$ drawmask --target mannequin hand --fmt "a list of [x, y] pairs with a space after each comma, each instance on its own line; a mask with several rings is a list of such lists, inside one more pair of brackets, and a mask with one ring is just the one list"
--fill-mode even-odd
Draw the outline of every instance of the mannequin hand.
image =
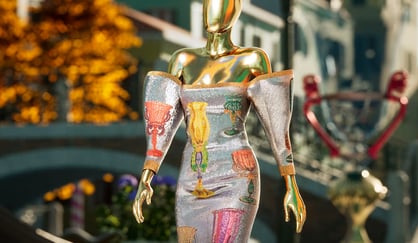
[[151, 198], [153, 194], [153, 190], [150, 184], [151, 181], [154, 174], [152, 171], [148, 170], [144, 170], [142, 174], [138, 189], [133, 205], [133, 213], [135, 217], [137, 222], [140, 223], [144, 222], [144, 217], [142, 211], [142, 205], [145, 200], [148, 206], [151, 202]]
[[284, 203], [285, 216], [285, 220], [287, 223], [290, 219], [289, 213], [289, 209], [292, 211], [295, 217], [296, 221], [296, 232], [299, 233], [302, 231], [303, 226], [306, 219], [306, 208], [298, 189], [294, 175], [287, 175], [289, 176], [285, 176], [285, 179], [287, 191], [285, 195], [283, 205]]

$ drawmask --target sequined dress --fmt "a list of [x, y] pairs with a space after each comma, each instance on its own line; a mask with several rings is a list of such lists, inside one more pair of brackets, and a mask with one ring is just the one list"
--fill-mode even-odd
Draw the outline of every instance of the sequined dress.
[[[276, 96], [280, 96], [280, 91], [260, 102], [258, 93], [263, 92], [272, 84], [278, 86], [273, 82], [263, 83], [259, 80], [246, 85], [237, 83], [224, 83], [205, 87], [182, 85], [180, 81], [168, 74], [160, 72], [153, 72], [147, 75], [145, 91], [145, 114], [148, 138], [147, 158], [144, 167], [157, 172], [180, 123], [184, 118], [188, 139], [183, 154], [176, 193], [176, 217], [179, 242], [248, 242], [259, 204], [260, 186], [259, 166], [256, 157], [249, 144], [245, 130], [245, 121], [252, 103], [254, 104], [260, 118], [266, 126], [274, 126], [275, 121], [270, 120], [276, 116], [284, 115], [289, 117], [275, 117], [280, 122], [275, 126], [282, 129], [277, 132], [267, 133], [271, 143], [276, 145], [275, 156], [280, 166], [292, 166], [290, 145], [286, 145], [288, 125], [291, 110], [289, 84], [285, 88], [283, 94], [278, 100]], [[272, 112], [265, 102], [283, 101], [287, 104], [280, 106]]]

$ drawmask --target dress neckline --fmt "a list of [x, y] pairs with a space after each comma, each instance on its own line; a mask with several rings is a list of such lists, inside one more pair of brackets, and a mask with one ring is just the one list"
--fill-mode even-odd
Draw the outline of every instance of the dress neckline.
[[187, 84], [183, 84], [182, 87], [188, 89], [201, 89], [210, 88], [229, 87], [248, 87], [249, 83], [245, 83], [229, 82], [225, 82], [221, 83], [218, 83], [206, 85]]
[[199, 85], [193, 84], [183, 84], [183, 83], [180, 79], [173, 75], [169, 73], [161, 71], [151, 71], [146, 75], [157, 76], [162, 76], [170, 79], [174, 82], [183, 88], [192, 89], [213, 88], [230, 86], [235, 87], [247, 87], [253, 84], [258, 82], [259, 80], [266, 79], [274, 77], [291, 75], [292, 77], [293, 75], [293, 70], [289, 69], [290, 70], [284, 70], [282, 71], [269, 73], [260, 75], [256, 77], [250, 81], [245, 83], [231, 82], [226, 82], [211, 84], [206, 85], [206, 84]]

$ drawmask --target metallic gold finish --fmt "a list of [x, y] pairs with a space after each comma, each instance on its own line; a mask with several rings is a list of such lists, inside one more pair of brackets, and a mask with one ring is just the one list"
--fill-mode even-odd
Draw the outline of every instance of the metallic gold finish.
[[153, 190], [150, 184], [154, 175], [155, 175], [153, 171], [148, 169], [144, 169], [141, 176], [140, 182], [133, 206], [133, 212], [136, 219], [138, 223], [143, 223], [144, 219], [142, 212], [142, 205], [145, 200], [148, 206], [151, 202], [151, 199], [153, 194]]
[[284, 198], [285, 221], [288, 222], [290, 219], [289, 212], [289, 208], [293, 213], [296, 220], [296, 232], [299, 233], [302, 231], [303, 226], [306, 219], [306, 208], [302, 198], [299, 192], [295, 177], [295, 175], [286, 175], [284, 177], [287, 191]]
[[156, 175], [158, 171], [160, 166], [160, 163], [156, 161], [152, 160], [148, 160], [144, 162], [144, 164], [143, 169], [146, 170], [150, 170], [154, 172]]
[[203, 2], [203, 12], [204, 26], [208, 33], [216, 33], [223, 32], [227, 30], [230, 30], [238, 18], [240, 14], [242, 8], [241, 4], [241, 0], [234, 0], [230, 1], [220, 0], [207, 0]]
[[[287, 220], [289, 220], [289, 208], [295, 216], [297, 232], [301, 231], [306, 218], [306, 210], [297, 186], [293, 171], [288, 169], [293, 163], [290, 142], [286, 136], [291, 115], [291, 81], [294, 73], [290, 70], [273, 75], [269, 58], [265, 51], [256, 47], [245, 48], [234, 45], [231, 40], [231, 29], [241, 12], [242, 0], [203, 0], [204, 25], [207, 32], [207, 42], [204, 48], [184, 48], [174, 52], [169, 62], [168, 74], [161, 75], [161, 79], [169, 78], [172, 74], [175, 83], [179, 80], [181, 107], [173, 104], [174, 113], [184, 113], [189, 139], [183, 152], [183, 158], [176, 194], [176, 215], [178, 224], [196, 228], [195, 237], [197, 242], [208, 240], [209, 234], [215, 235], [225, 229], [217, 229], [208, 217], [214, 212], [225, 212], [216, 216], [229, 217], [232, 226], [227, 229], [238, 229], [230, 232], [240, 242], [248, 241], [258, 206], [259, 196], [259, 173], [258, 162], [252, 169], [254, 174], [249, 183], [231, 168], [233, 162], [231, 156], [234, 151], [246, 148], [252, 150], [246, 139], [244, 124], [252, 101], [255, 106], [269, 106], [271, 96], [276, 96], [274, 106], [279, 105], [282, 112], [272, 112], [280, 124], [279, 137], [272, 127], [277, 121], [267, 121], [270, 117], [262, 115], [267, 119], [263, 120], [269, 132], [272, 146], [276, 147], [274, 154], [278, 164], [287, 166], [282, 169], [287, 190], [283, 203]], [[138, 222], [143, 222], [141, 206], [146, 198], [149, 203], [152, 190], [146, 182], [147, 176], [143, 174], [134, 206], [134, 213]], [[219, 199], [200, 197], [197, 201], [193, 193], [195, 171], [199, 171], [197, 187], [202, 187], [201, 171], [209, 175], [205, 184]], [[145, 96], [154, 101], [168, 100], [160, 93], [156, 94], [151, 90], [145, 90]], [[250, 89], [255, 96], [266, 96], [265, 91], [257, 92], [267, 87], [268, 103], [249, 96]], [[241, 203], [240, 198], [244, 186], [251, 196], [245, 201], [254, 203]], [[207, 110], [206, 114], [194, 105], [207, 102]], [[192, 168], [183, 165], [191, 160]], [[208, 165], [203, 163], [208, 158]], [[159, 89], [156, 85], [151, 84], [154, 88]], [[229, 100], [225, 97], [236, 97]], [[154, 76], [154, 81], [160, 82]], [[165, 143], [162, 147], [170, 146]], [[258, 80], [254, 78], [264, 76]], [[229, 114], [223, 111], [228, 110]]]
[[240, 14], [241, 8], [241, 0], [205, 0], [203, 3], [204, 23], [207, 33], [207, 42], [206, 47], [194, 49], [188, 48], [178, 50], [173, 54], [169, 64], [169, 72], [181, 80], [187, 85], [208, 85], [228, 82], [247, 83], [255, 77], [259, 75], [271, 72], [271, 67], [269, 59], [267, 55], [262, 49], [256, 48], [242, 48], [233, 44], [231, 40], [231, 29]]
[[348, 230], [344, 239], [343, 243], [372, 243], [368, 236], [365, 227], [365, 223], [368, 217], [375, 207], [377, 202], [385, 197], [387, 192], [387, 187], [383, 186], [379, 179], [369, 174], [368, 170], [364, 170], [350, 173], [345, 177], [336, 181], [329, 189], [329, 196], [332, 202], [341, 213], [347, 216], [348, 222]]
[[295, 175], [295, 169], [293, 164], [289, 164], [289, 165], [280, 166], [279, 169], [281, 175], [284, 176], [291, 175]]
[[[244, 84], [247, 83], [255, 77], [262, 74], [270, 72], [270, 64], [266, 53], [260, 49], [254, 48], [240, 48], [235, 46], [227, 47], [216, 47], [210, 46], [209, 49], [204, 48], [198, 49], [184, 49], [180, 52], [175, 52], [172, 57], [169, 66], [170, 73], [183, 81], [185, 85], [205, 86], [229, 82], [235, 82]], [[230, 38], [230, 32], [225, 32], [213, 37], [218, 43]], [[252, 69], [244, 68], [251, 65]]]

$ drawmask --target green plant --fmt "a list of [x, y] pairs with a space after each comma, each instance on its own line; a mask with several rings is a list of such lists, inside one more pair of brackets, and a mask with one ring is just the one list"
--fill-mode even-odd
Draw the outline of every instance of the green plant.
[[175, 181], [169, 177], [165, 177], [155, 176], [152, 183], [154, 191], [152, 205], [143, 205], [143, 212], [145, 219], [145, 223], [138, 224], [135, 219], [132, 212], [132, 205], [136, 192], [137, 181], [135, 177], [128, 175], [124, 175], [117, 181], [118, 189], [112, 197], [111, 205], [102, 205], [98, 207], [96, 220], [101, 233], [117, 232], [126, 240], [136, 240], [171, 241], [176, 238], [175, 213]]

